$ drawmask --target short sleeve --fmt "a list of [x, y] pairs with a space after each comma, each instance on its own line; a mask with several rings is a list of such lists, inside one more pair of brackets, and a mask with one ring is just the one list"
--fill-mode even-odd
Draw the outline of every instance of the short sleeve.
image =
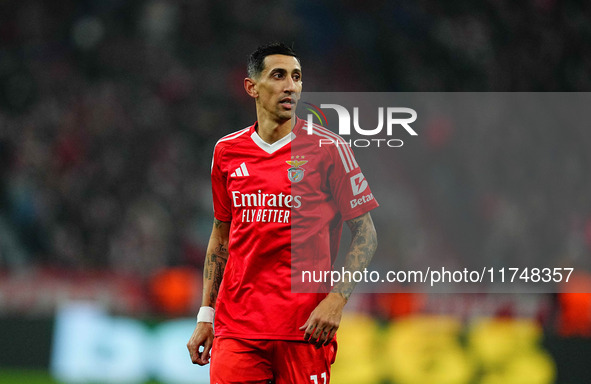
[[350, 147], [346, 145], [339, 145], [331, 148], [333, 163], [332, 171], [329, 177], [329, 181], [332, 194], [344, 221], [349, 220], [362, 215], [367, 212], [379, 206], [371, 191], [369, 185], [358, 164]]
[[213, 199], [214, 217], [221, 221], [228, 222], [232, 220], [231, 203], [227, 188], [227, 176], [222, 169], [222, 157], [223, 147], [216, 145], [213, 156], [211, 173], [212, 193]]

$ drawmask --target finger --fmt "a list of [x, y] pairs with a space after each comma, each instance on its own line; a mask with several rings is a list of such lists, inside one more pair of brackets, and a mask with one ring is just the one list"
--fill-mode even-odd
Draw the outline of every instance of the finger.
[[311, 333], [308, 339], [306, 340], [311, 344], [316, 344], [318, 341], [321, 331], [322, 331], [319, 325], [317, 325]]
[[207, 365], [210, 362], [207, 360], [205, 360], [200, 357], [197, 360], [196, 364], [200, 365], [201, 366]]
[[304, 331], [304, 335], [303, 337], [305, 341], [308, 341], [309, 338], [311, 333], [309, 329], [310, 325], [310, 318], [308, 318], [305, 323], [305, 324], [300, 327], [299, 329], [300, 331]]
[[311, 337], [316, 340], [318, 340], [319, 339], [321, 335], [324, 330], [324, 327], [320, 325], [318, 325], [315, 330]]
[[210, 352], [212, 347], [213, 341], [209, 338], [205, 341], [204, 345], [204, 349], [201, 354], [201, 361], [205, 362], [206, 364], [209, 363], [210, 357]]
[[193, 364], [196, 364], [199, 357], [199, 354], [197, 348], [195, 348], [195, 345], [190, 340], [187, 346], [190, 356], [191, 360]]
[[326, 346], [328, 346], [331, 342], [335, 336], [337, 331], [337, 328], [333, 328], [333, 329], [328, 336], [326, 342], [323, 344]]
[[200, 356], [195, 362], [195, 364], [202, 366], [206, 365], [207, 363], [201, 360]]
[[318, 349], [322, 347], [326, 340], [330, 332], [330, 330], [328, 329], [324, 329], [321, 333], [315, 344], [315, 347]]
[[304, 330], [308, 327], [309, 323], [309, 319], [308, 319], [303, 326], [300, 327], [299, 330]]
[[202, 366], [208, 364], [208, 361], [203, 358], [204, 357], [203, 352], [198, 352], [197, 354], [197, 358], [195, 363]]
[[305, 331], [304, 335], [304, 339], [305, 341], [309, 341], [314, 331], [315, 325], [313, 324], [309, 324]]

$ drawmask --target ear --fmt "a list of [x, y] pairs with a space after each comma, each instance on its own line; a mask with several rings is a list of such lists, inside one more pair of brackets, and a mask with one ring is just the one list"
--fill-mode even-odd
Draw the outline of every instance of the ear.
[[253, 98], [257, 98], [258, 96], [258, 92], [256, 88], [256, 83], [253, 79], [249, 78], [245, 78], [244, 81], [244, 87], [248, 95], [252, 97]]

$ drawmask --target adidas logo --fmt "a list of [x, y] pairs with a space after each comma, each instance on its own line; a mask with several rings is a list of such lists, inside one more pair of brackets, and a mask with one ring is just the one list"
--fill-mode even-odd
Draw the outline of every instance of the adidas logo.
[[246, 165], [244, 161], [230, 176], [231, 177], [244, 177], [249, 176], [249, 173], [246, 167]]

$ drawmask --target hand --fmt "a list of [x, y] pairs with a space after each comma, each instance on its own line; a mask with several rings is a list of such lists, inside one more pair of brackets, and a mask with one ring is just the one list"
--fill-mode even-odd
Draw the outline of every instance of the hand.
[[341, 321], [343, 307], [346, 303], [346, 298], [337, 293], [329, 293], [326, 298], [319, 303], [317, 307], [313, 310], [305, 324], [298, 329], [305, 331], [304, 336], [304, 340], [312, 344], [315, 344], [316, 348], [329, 345], [331, 341], [336, 333]]
[[[203, 366], [209, 363], [211, 347], [212, 347], [214, 336], [214, 332], [212, 323], [206, 322], [199, 322], [196, 327], [187, 345], [191, 358], [193, 363]], [[200, 346], [203, 346], [203, 351], [199, 352]]]

